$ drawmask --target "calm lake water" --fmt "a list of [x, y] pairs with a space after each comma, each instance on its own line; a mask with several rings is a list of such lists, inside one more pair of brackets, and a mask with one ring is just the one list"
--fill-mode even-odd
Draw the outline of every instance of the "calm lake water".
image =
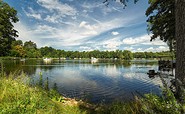
[[158, 70], [158, 66], [157, 62], [153, 61], [147, 61], [147, 60], [127, 62], [116, 60], [100, 60], [96, 62], [91, 62], [91, 60], [54, 60], [50, 62], [44, 62], [43, 60], [31, 59], [24, 62], [19, 60], [4, 60], [5, 68], [6, 72], [15, 71], [23, 71], [35, 80], [39, 80], [39, 73], [42, 72], [43, 78], [43, 82], [45, 82], [48, 76], [49, 82], [49, 86], [52, 88], [55, 82], [57, 84], [58, 90], [61, 94], [67, 97], [85, 99], [91, 101], [89, 102], [98, 103], [103, 102], [107, 103], [111, 102], [115, 100], [121, 100], [125, 101], [133, 99], [133, 95], [142, 95], [148, 93], [153, 93], [159, 95], [161, 94], [161, 90], [159, 86], [162, 85], [160, 78], [152, 78], [154, 79], [149, 78], [147, 74], [148, 70], [155, 69], [153, 70]]

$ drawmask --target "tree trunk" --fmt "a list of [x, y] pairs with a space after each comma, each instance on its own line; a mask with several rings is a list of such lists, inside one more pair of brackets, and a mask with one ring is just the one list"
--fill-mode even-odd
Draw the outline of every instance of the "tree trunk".
[[176, 0], [176, 4], [175, 2], [176, 7], [175, 11], [176, 13], [175, 18], [176, 23], [175, 24], [176, 29], [175, 33], [176, 32], [175, 36], [176, 40], [176, 69], [175, 73], [176, 85], [177, 93], [178, 97], [181, 97], [183, 95], [182, 92], [182, 88], [185, 84], [185, 0]]

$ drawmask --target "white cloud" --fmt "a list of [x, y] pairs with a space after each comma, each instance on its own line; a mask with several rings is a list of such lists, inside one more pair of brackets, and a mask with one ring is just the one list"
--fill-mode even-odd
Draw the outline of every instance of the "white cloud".
[[99, 33], [95, 30], [97, 30], [97, 26], [95, 25], [91, 25], [84, 21], [82, 21], [79, 26], [79, 28], [84, 28], [87, 30], [83, 30], [85, 31], [81, 33], [81, 35], [89, 37], [87, 36], [96, 35]]
[[158, 39], [151, 41], [141, 43], [145, 45], [149, 45], [162, 46], [167, 46], [167, 44], [166, 43], [162, 41], [158, 38]]
[[120, 38], [115, 37], [117, 38], [114, 38], [107, 40], [103, 42], [102, 41], [103, 48], [104, 48], [110, 51], [111, 50], [115, 50], [119, 48], [119, 46], [123, 43], [118, 39]]
[[96, 26], [92, 26], [87, 23], [88, 22], [82, 21], [79, 26], [80, 28], [84, 28], [83, 27], [90, 30], [93, 30], [97, 28]]
[[29, 12], [24, 11], [26, 15], [26, 16], [34, 18], [39, 20], [43, 19], [41, 17], [41, 14], [40, 14], [35, 11], [30, 7], [28, 7], [29, 11]]
[[[42, 10], [47, 10], [45, 14], [46, 15], [47, 15], [44, 19], [44, 20], [49, 22], [52, 23], [70, 24], [68, 23], [63, 22], [63, 18], [65, 18], [69, 20], [69, 17], [74, 20], [75, 18], [76, 20], [76, 14], [77, 16], [78, 12], [75, 8], [71, 6], [66, 3], [63, 3], [58, 0], [37, 0], [37, 3], [44, 8], [46, 8]], [[49, 13], [48, 11], [49, 9]]]
[[120, 33], [115, 31], [114, 31], [113, 30], [112, 35], [118, 35]]
[[94, 9], [104, 5], [104, 4], [96, 2], [91, 3], [87, 2], [85, 2], [81, 5], [84, 9], [88, 9], [85, 11], [92, 11]]
[[15, 29], [18, 30], [19, 33], [17, 34], [19, 35], [18, 39], [22, 40], [23, 42], [31, 40], [32, 41], [36, 43], [38, 47], [43, 46], [41, 44], [43, 43], [40, 43], [38, 38], [37, 37], [32, 31], [33, 30], [30, 30], [27, 26], [23, 24], [21, 20], [17, 23], [15, 24], [14, 25]]
[[145, 51], [150, 52], [154, 51], [154, 47], [150, 47], [144, 50]]
[[[31, 32], [37, 36], [36, 38], [41, 39], [41, 40], [44, 38], [54, 38], [59, 39], [55, 42], [55, 46], [59, 47], [63, 47], [63, 46], [67, 47], [74, 46], [83, 45], [87, 43], [86, 39], [87, 39], [90, 37], [92, 37], [109, 30], [117, 27], [121, 24], [118, 23], [122, 22], [122, 21], [118, 19], [114, 19], [116, 20], [107, 21], [100, 23], [96, 23], [92, 25], [85, 21], [81, 21], [80, 23], [72, 23], [75, 25], [71, 26], [66, 27], [68, 28], [58, 27], [52, 27], [48, 25], [37, 25]], [[118, 39], [120, 38], [115, 38], [108, 40], [105, 42], [99, 42], [98, 44], [109, 50], [115, 50], [119, 48], [119, 46], [123, 43]], [[90, 47], [92, 47], [91, 45], [95, 45], [90, 43]], [[100, 49], [100, 47], [98, 47], [96, 48]], [[92, 50], [90, 49], [85, 49], [88, 50]], [[42, 42], [41, 44], [43, 45]], [[47, 42], [46, 40], [45, 42]], [[51, 43], [53, 43], [52, 41]]]
[[43, 20], [45, 20], [52, 23], [59, 23], [58, 19], [61, 18], [57, 15], [51, 15], [53, 16], [47, 15], [45, 19]]
[[[33, 30], [31, 31], [36, 34], [41, 34], [45, 33], [50, 34], [55, 34], [59, 31], [58, 30], [57, 28], [46, 25], [40, 25], [36, 26], [37, 27]], [[49, 36], [44, 37], [46, 38]]]
[[122, 40], [123, 44], [132, 45], [140, 44], [147, 45], [153, 45], [166, 46], [166, 45], [167, 44], [162, 41], [158, 39], [155, 40], [151, 42], [150, 39], [151, 39], [149, 35], [143, 35], [143, 36], [132, 38], [133, 37], [127, 38], [126, 38]]
[[80, 46], [80, 49], [83, 51], [92, 51], [94, 50], [90, 47], [84, 46]]
[[56, 12], [62, 16], [72, 16], [77, 14], [77, 11], [74, 7], [70, 6], [67, 4], [65, 3], [64, 5], [61, 1], [60, 3], [59, 0], [37, 0], [37, 2], [38, 4], [52, 12], [54, 11], [58, 11]]
[[144, 50], [142, 48], [138, 48], [137, 50], [136, 48], [136, 52], [142, 52]]
[[165, 51], [169, 51], [169, 48], [166, 46], [160, 46], [156, 48], [152, 47], [147, 48], [142, 51], [143, 53], [144, 51], [151, 52], [158, 52]]
[[167, 47], [163, 46], [159, 46], [156, 50], [157, 51], [169, 51], [169, 48], [166, 46]]
[[148, 35], [144, 35], [144, 36], [133, 38], [127, 38], [123, 39], [122, 43], [123, 41], [123, 44], [131, 45], [138, 44], [149, 41], [150, 39]]
[[134, 51], [134, 48], [130, 46], [131, 47], [124, 47], [124, 50]]

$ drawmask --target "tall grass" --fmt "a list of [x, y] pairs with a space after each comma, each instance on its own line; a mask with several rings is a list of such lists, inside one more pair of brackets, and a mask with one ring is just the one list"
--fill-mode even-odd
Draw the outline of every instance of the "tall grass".
[[[31, 87], [23, 82], [25, 82], [25, 79], [18, 77], [14, 79], [13, 80], [13, 76], [9, 75], [8, 78], [4, 77], [1, 77], [0, 82], [0, 109], [1, 113], [13, 113], [17, 114], [22, 113], [46, 113], [44, 112], [53, 113], [58, 112], [58, 108], [56, 104], [49, 99], [49, 97], [47, 97], [47, 93], [39, 88], [35, 87]], [[21, 77], [23, 77], [22, 75]]]
[[11, 74], [7, 76], [0, 77], [0, 114], [32, 114], [36, 113], [41, 114], [56, 114], [60, 113], [65, 114], [73, 114], [70, 112], [75, 112], [75, 114], [81, 114], [86, 112], [81, 110], [77, 107], [79, 106], [69, 106], [65, 105], [61, 102], [62, 100], [62, 96], [60, 96], [57, 92], [53, 90], [47, 91], [37, 86], [34, 87], [33, 85], [32, 88], [29, 84], [29, 79], [25, 77], [25, 74], [21, 74], [20, 76], [16, 76], [13, 74]]

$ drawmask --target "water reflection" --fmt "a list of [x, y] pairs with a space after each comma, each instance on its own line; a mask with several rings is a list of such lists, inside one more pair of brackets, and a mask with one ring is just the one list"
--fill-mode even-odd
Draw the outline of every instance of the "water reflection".
[[39, 80], [39, 73], [42, 72], [43, 77], [43, 81], [46, 81], [48, 76], [49, 87], [53, 87], [56, 83], [58, 87], [58, 91], [65, 96], [69, 97], [73, 97], [82, 99], [86, 99], [90, 98], [90, 101], [95, 103], [100, 102], [111, 102], [116, 99], [127, 100], [134, 98], [132, 95], [138, 93], [143, 94], [153, 92], [151, 93], [160, 94], [161, 91], [159, 87], [162, 84], [159, 78], [152, 79], [152, 80], [148, 78], [147, 74], [148, 70], [152, 69], [157, 70], [157, 64], [154, 62], [149, 62], [149, 64], [146, 62], [141, 62], [140, 65], [138, 61], [136, 62], [132, 61], [132, 62], [127, 61], [111, 60], [100, 60], [92, 65], [91, 60], [53, 60], [49, 63], [45, 64], [43, 60], [26, 60], [24, 64], [18, 61], [12, 61], [8, 60], [10, 61], [5, 61], [6, 69], [8, 72], [18, 70], [18, 69], [22, 70], [34, 78], [34, 80]]

